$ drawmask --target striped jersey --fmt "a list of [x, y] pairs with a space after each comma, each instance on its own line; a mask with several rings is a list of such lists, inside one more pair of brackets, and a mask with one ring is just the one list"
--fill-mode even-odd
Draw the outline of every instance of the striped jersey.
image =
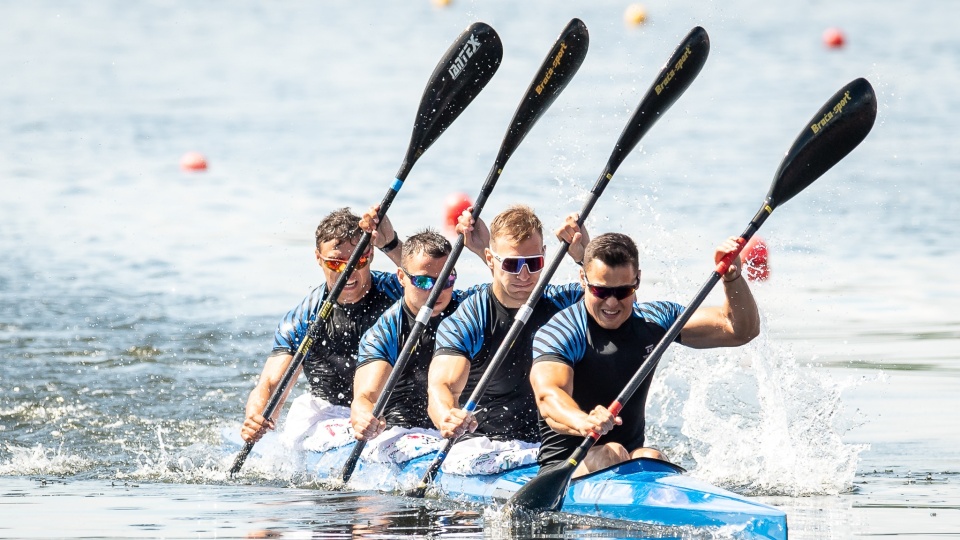
[[[396, 274], [371, 270], [372, 280], [371, 289], [359, 302], [352, 304], [335, 304], [330, 315], [318, 324], [313, 344], [303, 364], [303, 370], [309, 383], [311, 394], [336, 405], [349, 406], [353, 396], [353, 379], [360, 339], [364, 332], [373, 325], [382, 313], [402, 296], [402, 288]], [[288, 312], [279, 324], [274, 337], [273, 354], [294, 354], [306, 335], [310, 325], [318, 316], [318, 311], [328, 293], [324, 283], [311, 291], [300, 304]]]
[[[416, 346], [411, 353], [386, 405], [384, 413], [389, 426], [433, 428], [433, 424], [427, 413], [427, 378], [434, 347], [434, 338], [441, 320], [453, 313], [463, 300], [486, 287], [480, 285], [464, 290], [455, 290], [447, 307], [439, 314], [431, 318], [418, 337]], [[405, 301], [401, 299], [392, 305], [362, 337], [359, 348], [358, 366], [377, 361], [385, 361], [394, 367], [416, 321], [416, 313], [412, 312]]]
[[[473, 436], [486, 436], [495, 440], [519, 440], [534, 442], [539, 440], [534, 399], [529, 380], [532, 342], [535, 332], [560, 310], [572, 305], [582, 298], [583, 290], [579, 282], [563, 285], [548, 285], [516, 340], [477, 404], [474, 414], [478, 421], [478, 427]], [[487, 284], [483, 290], [464, 301], [452, 315], [442, 321], [437, 332], [435, 355], [449, 355], [465, 357], [470, 361], [470, 370], [467, 383], [461, 395], [461, 401], [468, 399], [508, 333], [518, 309], [505, 307], [492, 293], [492, 285]]]
[[[553, 361], [568, 364], [573, 368], [573, 398], [583, 411], [588, 412], [598, 405], [609, 407], [685, 308], [677, 303], [663, 301], [634, 303], [631, 317], [616, 329], [604, 329], [589, 316], [585, 304], [581, 301], [557, 314], [537, 332], [533, 346], [533, 362]], [[652, 373], [643, 382], [619, 414], [623, 422], [598, 440], [597, 445], [617, 441], [630, 451], [644, 446], [645, 404], [652, 377]], [[583, 440], [581, 436], [564, 435], [553, 431], [541, 417], [539, 421], [539, 430], [542, 441], [538, 460], [544, 466], [566, 459]]]

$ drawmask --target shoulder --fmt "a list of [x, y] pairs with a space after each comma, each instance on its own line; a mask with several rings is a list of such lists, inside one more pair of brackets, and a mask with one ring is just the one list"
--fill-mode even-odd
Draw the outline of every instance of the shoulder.
[[684, 310], [684, 306], [674, 302], [666, 301], [649, 301], [651, 302], [635, 303], [633, 307], [633, 316], [653, 323], [666, 329], [670, 327], [677, 318], [681, 315]]
[[573, 305], [583, 298], [584, 290], [579, 282], [573, 282], [568, 284], [558, 285], [549, 284], [545, 289], [543, 297], [562, 309]]
[[382, 292], [392, 299], [397, 301], [402, 295], [402, 287], [396, 274], [392, 272], [387, 272], [372, 270], [371, 273], [373, 289], [374, 288]]
[[546, 357], [550, 359], [559, 359], [568, 363], [575, 363], [582, 357], [586, 349], [587, 315], [583, 302], [578, 302], [555, 314], [546, 324], [537, 331], [534, 340], [533, 351], [534, 361], [541, 357]]

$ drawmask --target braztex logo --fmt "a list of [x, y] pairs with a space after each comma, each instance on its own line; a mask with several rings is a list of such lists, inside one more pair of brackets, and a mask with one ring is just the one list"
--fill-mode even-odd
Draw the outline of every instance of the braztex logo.
[[479, 49], [481, 45], [475, 36], [472, 33], [466, 44], [461, 49], [458, 55], [451, 66], [448, 70], [449, 73], [454, 80], [462, 73], [468, 64], [470, 59]]

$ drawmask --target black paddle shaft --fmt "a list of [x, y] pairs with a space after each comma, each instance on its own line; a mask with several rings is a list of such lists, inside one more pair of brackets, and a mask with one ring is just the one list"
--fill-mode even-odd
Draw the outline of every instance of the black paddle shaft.
[[[616, 415], [656, 367], [661, 357], [739, 254], [745, 244], [756, 232], [779, 204], [783, 204], [808, 186], [837, 163], [864, 140], [874, 124], [877, 108], [876, 96], [871, 85], [863, 78], [853, 81], [836, 93], [820, 110], [796, 139], [782, 161], [763, 204], [738, 240], [739, 249], [725, 255], [692, 300], [667, 331], [608, 409]], [[562, 465], [537, 476], [514, 494], [510, 501], [510, 506], [532, 510], [558, 510], [562, 505], [567, 486], [577, 466], [600, 437], [595, 432], [587, 436]]]
[[[513, 116], [494, 163], [473, 206], [472, 217], [476, 220], [493, 190], [508, 160], [525, 137], [576, 74], [586, 55], [589, 43], [589, 35], [585, 24], [575, 17], [568, 24], [555, 43], [540, 67]], [[418, 312], [414, 324], [371, 413], [378, 418], [383, 414], [394, 389], [403, 373], [421, 335], [429, 323], [434, 308], [455, 265], [465, 245], [465, 236], [460, 234], [439, 275], [425, 303]], [[348, 457], [341, 472], [341, 482], [348, 482], [358, 462], [366, 441], [359, 440]]]
[[[629, 153], [652, 126], [675, 102], [687, 89], [699, 73], [704, 65], [709, 52], [709, 37], [703, 28], [695, 27], [684, 39], [660, 72], [654, 83], [644, 96], [618, 139], [605, 167], [580, 213], [577, 222], [579, 226], [583, 224], [615, 172]], [[520, 307], [511, 326], [463, 409], [470, 414], [475, 410], [489, 383], [510, 351], [569, 248], [569, 243], [563, 240], [559, 249], [548, 265], [541, 272], [536, 285], [524, 305]], [[410, 496], [423, 497], [428, 486], [436, 476], [445, 458], [458, 438], [450, 438], [426, 471], [417, 487], [407, 492]]]
[[[502, 45], [498, 35], [488, 24], [477, 22], [468, 27], [447, 50], [434, 70], [422, 96], [407, 151], [397, 176], [381, 202], [377, 215], [382, 220], [413, 166], [419, 158], [473, 100], [497, 71], [502, 57]], [[361, 236], [344, 270], [328, 294], [286, 370], [262, 412], [263, 418], [272, 418], [309, 353], [319, 329], [320, 322], [328, 318], [342, 291], [370, 242], [371, 234], [366, 232]], [[229, 474], [236, 475], [256, 442], [248, 441], [236, 458]]]

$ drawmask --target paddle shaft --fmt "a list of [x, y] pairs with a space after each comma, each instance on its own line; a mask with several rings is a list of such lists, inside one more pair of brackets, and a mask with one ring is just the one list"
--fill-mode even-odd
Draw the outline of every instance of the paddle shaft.
[[[476, 221], [498, 181], [509, 158], [532, 128], [565, 88], [580, 67], [588, 49], [589, 39], [586, 26], [578, 19], [574, 18], [569, 22], [556, 41], [534, 77], [512, 118], [495, 160], [482, 186], [471, 213], [472, 219]], [[435, 306], [444, 290], [445, 285], [465, 245], [465, 235], [460, 233], [424, 305], [420, 308], [410, 332], [372, 411], [374, 417], [379, 418], [384, 412], [395, 387], [402, 376], [422, 334], [429, 324]], [[348, 482], [355, 469], [367, 441], [359, 439], [341, 470], [341, 481]]]
[[[570, 246], [569, 242], [563, 240], [560, 247], [547, 266], [542, 270], [535, 286], [525, 304], [520, 307], [509, 330], [463, 408], [465, 412], [472, 414], [500, 366], [507, 357], [533, 311], [560, 265]], [[416, 497], [423, 497], [428, 486], [434, 479], [452, 447], [460, 438], [453, 437], [448, 439], [444, 446], [424, 474], [418, 486], [406, 494]], [[577, 225], [581, 227], [612, 177], [615, 168], [614, 164], [609, 163], [595, 185], [577, 220]]]
[[[444, 54], [431, 75], [420, 101], [410, 140], [400, 169], [382, 201], [377, 213], [378, 220], [382, 220], [416, 161], [476, 97], [497, 71], [502, 55], [502, 45], [496, 32], [485, 23], [475, 22], [462, 32]], [[338, 298], [370, 242], [371, 233], [363, 232], [344, 270], [328, 293], [315, 318], [310, 324], [303, 339], [262, 412], [264, 418], [271, 419], [294, 381], [313, 344], [321, 322], [329, 317]], [[236, 458], [230, 472], [231, 477], [239, 471], [254, 445], [255, 441], [247, 441]]]
[[[716, 285], [742, 250], [747, 241], [753, 236], [773, 210], [771, 206], [765, 204], [753, 219], [737, 241], [739, 246], [736, 250], [725, 255], [689, 304], [669, 328], [664, 336], [643, 362], [638, 370], [608, 408], [611, 414], [616, 416], [656, 367], [660, 359], [698, 308]], [[574, 469], [584, 458], [600, 437], [599, 433], [591, 432], [568, 458], [568, 462]]]
[[[776, 208], [799, 193], [842, 159], [860, 143], [871, 130], [875, 120], [877, 108], [876, 97], [872, 87], [865, 79], [860, 78], [853, 81], [836, 93], [807, 124], [786, 153], [776, 173], [763, 205], [738, 240], [738, 249], [722, 257], [716, 268], [691, 302], [672, 325], [608, 409], [614, 415], [619, 414], [626, 402], [655, 368], [660, 358], [716, 284], [727, 271], [744, 246]], [[541, 470], [539, 474], [514, 494], [509, 503], [511, 507], [558, 510], [562, 505], [566, 490], [577, 466], [600, 436], [591, 432], [574, 451], [568, 460], [545, 472]]]
[[[346, 269], [342, 272], [318, 311], [317, 317], [309, 326], [305, 337], [300, 344], [265, 406], [261, 414], [266, 419], [271, 419], [284, 400], [288, 389], [295, 380], [303, 363], [308, 356], [321, 322], [329, 318], [335, 303], [358, 263], [359, 259], [365, 252], [371, 240], [371, 233], [363, 232], [347, 264]], [[377, 215], [379, 219], [383, 219], [412, 167], [413, 163], [405, 160], [392, 185], [381, 202]], [[247, 441], [235, 459], [230, 471], [230, 475], [235, 475], [241, 468], [255, 445], [255, 441]]]
[[[695, 27], [687, 35], [658, 74], [653, 85], [646, 92], [621, 133], [607, 162], [577, 220], [578, 226], [582, 225], [621, 163], [647, 132], [687, 89], [702, 69], [709, 52], [709, 38], [703, 28]], [[470, 413], [474, 411], [488, 384], [509, 352], [570, 246], [563, 240], [558, 252], [541, 274], [527, 301], [519, 310], [510, 329], [478, 383], [463, 410]], [[410, 496], [423, 497], [428, 486], [436, 476], [442, 464], [458, 437], [450, 438], [426, 471], [417, 487], [407, 492]]]

